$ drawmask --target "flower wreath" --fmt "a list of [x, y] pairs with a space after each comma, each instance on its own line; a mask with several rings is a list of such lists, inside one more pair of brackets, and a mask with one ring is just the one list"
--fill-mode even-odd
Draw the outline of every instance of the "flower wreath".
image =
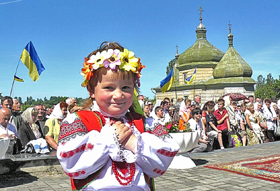
[[89, 59], [85, 58], [85, 61], [83, 65], [84, 66], [81, 70], [81, 75], [85, 76], [84, 77], [84, 80], [82, 84], [80, 84], [84, 87], [87, 86], [91, 77], [93, 77], [93, 71], [94, 71], [102, 67], [108, 68], [109, 69], [114, 70], [118, 67], [123, 70], [127, 71], [131, 71], [136, 74], [136, 82], [139, 87], [140, 83], [139, 79], [141, 76], [141, 70], [146, 67], [140, 62], [140, 58], [136, 58], [134, 55], [134, 52], [124, 49], [125, 50], [121, 51], [118, 49], [109, 49], [101, 52], [97, 52], [96, 54], [91, 56]]

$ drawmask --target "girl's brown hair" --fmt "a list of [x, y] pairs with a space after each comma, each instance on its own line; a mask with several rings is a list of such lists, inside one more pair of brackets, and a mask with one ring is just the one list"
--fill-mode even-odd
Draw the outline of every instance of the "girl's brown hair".
[[[101, 79], [102, 79], [102, 75], [106, 75], [108, 70], [107, 68], [102, 67], [97, 70], [93, 71], [93, 76], [95, 77], [91, 77], [87, 86], [86, 87], [89, 93], [94, 93], [94, 90], [96, 86]], [[113, 76], [114, 79], [125, 79], [123, 80], [132, 79], [133, 77], [134, 85], [134, 86], [137, 92], [139, 91], [139, 88], [135, 82], [136, 82], [136, 76], [133, 72], [129, 71], [122, 70], [117, 67], [115, 70], [112, 70], [116, 75]], [[101, 52], [105, 50], [112, 49], [117, 49], [121, 51], [125, 50], [124, 49], [119, 43], [115, 42], [108, 42], [106, 41], [102, 43], [98, 49], [90, 53], [87, 58], [90, 59], [91, 56], [96, 54], [97, 52]], [[89, 110], [92, 105], [92, 102], [93, 100], [90, 96], [83, 104], [83, 109]]]

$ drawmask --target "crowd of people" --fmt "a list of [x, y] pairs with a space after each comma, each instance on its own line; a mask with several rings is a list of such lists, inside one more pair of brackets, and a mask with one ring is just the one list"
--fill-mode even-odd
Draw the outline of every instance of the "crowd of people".
[[35, 152], [39, 153], [44, 151], [44, 153], [52, 151], [57, 149], [58, 138], [60, 130], [60, 125], [62, 121], [67, 115], [68, 113], [72, 113], [76, 111], [81, 109], [81, 107], [78, 107], [75, 98], [69, 98], [64, 101], [66, 102], [61, 102], [47, 109], [44, 105], [37, 105], [28, 108], [22, 112], [21, 109], [21, 103], [19, 103], [17, 99], [13, 99], [9, 96], [1, 97], [0, 118], [0, 137], [10, 139], [10, 146], [7, 153], [12, 154], [17, 154], [21, 152]]
[[143, 95], [139, 95], [138, 100], [140, 105], [143, 110], [146, 120], [149, 119], [154, 123], [158, 123], [165, 125], [172, 122], [178, 125], [178, 131], [183, 131], [188, 127], [193, 131], [200, 130], [201, 134], [198, 144], [191, 152], [196, 152], [211, 151], [214, 149], [223, 149], [238, 146], [246, 146], [271, 142], [278, 140], [280, 135], [279, 129], [280, 129], [279, 119], [280, 100], [267, 98], [263, 100], [260, 98], [254, 98], [254, 96], [249, 96], [245, 99], [234, 101], [230, 95], [222, 97], [215, 102], [213, 100], [207, 101], [202, 104], [200, 95], [196, 95], [193, 100], [187, 99], [178, 99], [176, 103], [171, 103], [169, 98], [167, 97], [162, 100], [159, 100], [153, 105], [152, 101], [145, 101]]
[[[61, 102], [51, 108], [45, 108], [44, 104], [28, 108], [21, 113], [20, 103], [8, 96], [1, 98], [0, 121], [0, 137], [10, 138], [13, 148], [11, 153], [28, 152], [44, 153], [50, 150], [56, 151], [56, 155], [66, 175], [70, 176], [72, 190], [154, 190], [154, 178], [163, 175], [180, 149], [177, 143], [168, 132], [167, 123], [177, 124], [178, 133], [183, 132], [188, 128], [192, 131], [199, 131], [201, 136], [198, 143], [191, 152], [203, 152], [218, 148], [222, 149], [235, 146], [237, 141], [231, 141], [238, 136], [243, 146], [262, 143], [276, 140], [279, 115], [278, 108], [271, 99], [265, 99], [262, 106], [262, 101], [249, 96], [242, 104], [234, 102], [231, 97], [218, 99], [217, 103], [211, 100], [201, 105], [201, 95], [196, 95], [193, 100], [179, 98], [175, 104], [168, 98], [154, 102], [150, 100], [146, 101], [143, 95], [138, 95], [138, 104], [134, 97], [134, 92], [138, 90], [140, 85], [141, 70], [145, 68], [135, 54], [115, 42], [103, 42], [98, 49], [90, 53], [85, 59], [82, 70], [84, 80], [81, 85], [87, 89], [89, 97], [81, 109], [74, 98], [68, 98], [65, 102]], [[218, 147], [214, 146], [217, 139]]]
[[[190, 152], [197, 152], [210, 151], [214, 149], [223, 149], [235, 146], [232, 139], [232, 134], [236, 134], [242, 146], [258, 144], [279, 140], [279, 116], [280, 100], [272, 99], [267, 98], [263, 100], [250, 96], [246, 99], [238, 102], [232, 100], [230, 96], [218, 99], [216, 103], [213, 101], [208, 101], [201, 105], [201, 96], [197, 94], [193, 100], [179, 98], [175, 104], [171, 103], [171, 100], [167, 97], [154, 103], [149, 100], [145, 101], [144, 95], [138, 95], [138, 100], [146, 119], [146, 126], [147, 130], [155, 124], [165, 125], [172, 122], [178, 125], [178, 130], [183, 132], [187, 126], [193, 131], [201, 130], [201, 137], [197, 146]], [[65, 102], [61, 102], [47, 109], [44, 105], [37, 105], [28, 108], [21, 113], [21, 105], [16, 99], [6, 96], [1, 99], [0, 120], [0, 138], [9, 137], [13, 146], [6, 152], [13, 154], [17, 154], [21, 151], [26, 151], [26, 145], [31, 146], [32, 140], [37, 140], [46, 141], [49, 151], [56, 150], [57, 146], [61, 123], [68, 113], [72, 113], [81, 109], [77, 104], [75, 98], [68, 98]]]

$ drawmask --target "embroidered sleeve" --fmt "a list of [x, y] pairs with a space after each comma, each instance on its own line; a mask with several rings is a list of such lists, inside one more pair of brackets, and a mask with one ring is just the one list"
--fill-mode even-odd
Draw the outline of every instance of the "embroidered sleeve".
[[88, 132], [81, 122], [80, 122], [78, 117], [73, 117], [72, 119], [64, 121], [61, 126], [61, 131], [59, 139], [59, 143], [57, 151], [57, 157], [62, 167], [67, 175], [73, 178], [78, 179], [83, 179], [87, 177], [91, 174], [97, 171], [101, 168], [108, 162], [109, 158], [109, 149], [110, 145], [114, 144], [113, 139], [107, 136], [106, 131], [99, 132], [95, 130]]
[[136, 163], [142, 168], [145, 173], [151, 177], [155, 177], [163, 175], [168, 168], [174, 157], [178, 152], [179, 150], [179, 146], [176, 141], [171, 138], [166, 137], [165, 139], [161, 139], [158, 137], [152, 134], [145, 132], [146, 133], [142, 133], [138, 139], [137, 155], [137, 159]]

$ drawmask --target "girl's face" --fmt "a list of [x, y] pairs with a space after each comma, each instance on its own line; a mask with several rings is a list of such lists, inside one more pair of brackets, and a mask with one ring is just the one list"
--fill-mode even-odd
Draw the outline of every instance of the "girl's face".
[[105, 112], [112, 115], [118, 115], [122, 114], [127, 111], [132, 104], [133, 102], [134, 83], [134, 79], [130, 76], [130, 78], [128, 79], [123, 79], [117, 76], [118, 74], [108, 69], [106, 73], [99, 76], [97, 84], [94, 88], [94, 92], [90, 93], [91, 98], [95, 99], [100, 109]]

